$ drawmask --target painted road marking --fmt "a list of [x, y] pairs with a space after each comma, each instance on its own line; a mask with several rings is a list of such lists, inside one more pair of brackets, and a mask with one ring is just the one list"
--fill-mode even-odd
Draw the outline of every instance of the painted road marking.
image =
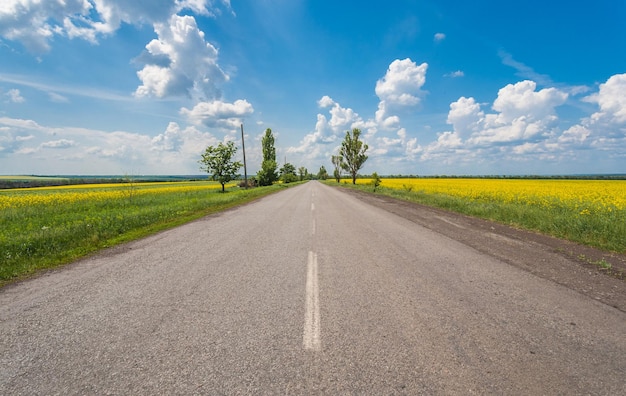
[[319, 351], [321, 349], [320, 330], [320, 312], [319, 299], [318, 276], [318, 271], [317, 254], [309, 250], [307, 269], [305, 323], [304, 327], [303, 342], [304, 348], [307, 350]]

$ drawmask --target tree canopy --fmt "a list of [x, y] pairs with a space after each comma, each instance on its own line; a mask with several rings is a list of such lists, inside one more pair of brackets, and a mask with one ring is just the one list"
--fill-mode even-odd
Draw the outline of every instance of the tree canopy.
[[369, 146], [359, 139], [361, 132], [359, 128], [354, 128], [351, 132], [347, 131], [339, 152], [339, 154], [342, 158], [341, 167], [351, 175], [353, 184], [356, 184], [356, 180], [358, 172], [369, 157], [365, 154]]
[[328, 173], [325, 167], [322, 165], [319, 170], [317, 176], [318, 179], [321, 180], [326, 180], [328, 177]]
[[211, 180], [220, 182], [223, 193], [225, 190], [225, 184], [239, 177], [238, 171], [244, 165], [238, 161], [233, 161], [233, 157], [237, 149], [232, 141], [225, 144], [219, 143], [217, 147], [209, 146], [206, 148], [199, 161], [201, 170], [209, 173]]
[[341, 165], [343, 161], [342, 157], [339, 155], [334, 155], [330, 158], [333, 164], [335, 169], [334, 170], [333, 175], [337, 183], [341, 182], [340, 181], [341, 175]]
[[283, 167], [280, 169], [281, 179], [284, 183], [288, 183], [298, 181], [298, 178], [296, 173], [296, 169], [294, 165], [290, 163], [285, 163]]
[[257, 176], [260, 186], [268, 186], [278, 180], [276, 156], [275, 141], [274, 137], [270, 128], [267, 128], [262, 139], [263, 162]]

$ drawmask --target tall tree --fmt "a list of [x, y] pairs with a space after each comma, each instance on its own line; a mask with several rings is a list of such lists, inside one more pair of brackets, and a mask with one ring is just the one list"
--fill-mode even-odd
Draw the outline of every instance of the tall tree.
[[224, 145], [223, 143], [219, 143], [217, 147], [208, 146], [198, 162], [201, 164], [200, 169], [209, 173], [211, 180], [220, 182], [223, 193], [225, 190], [225, 184], [239, 177], [238, 170], [244, 165], [238, 161], [233, 161], [233, 157], [237, 149], [232, 141]]
[[325, 180], [328, 178], [328, 174], [326, 168], [322, 165], [317, 175], [317, 178], [320, 180]]
[[276, 161], [276, 150], [274, 145], [275, 141], [274, 137], [270, 128], [267, 128], [262, 139], [263, 161], [261, 165], [261, 168], [257, 175], [260, 186], [267, 186], [278, 180], [278, 175], [276, 171], [278, 165]]
[[306, 180], [304, 179], [308, 177], [308, 169], [305, 167], [303, 166], [298, 168], [298, 172], [300, 181]]
[[361, 132], [359, 128], [354, 128], [351, 132], [347, 131], [341, 146], [339, 154], [342, 158], [341, 167], [351, 175], [353, 183], [355, 185], [358, 172], [369, 157], [364, 153], [368, 150], [368, 145], [364, 143], [359, 139]]
[[331, 160], [335, 168], [333, 173], [334, 177], [335, 178], [337, 183], [340, 183], [341, 173], [341, 165], [343, 161], [342, 157], [339, 155], [336, 156], [334, 154], [331, 158]]

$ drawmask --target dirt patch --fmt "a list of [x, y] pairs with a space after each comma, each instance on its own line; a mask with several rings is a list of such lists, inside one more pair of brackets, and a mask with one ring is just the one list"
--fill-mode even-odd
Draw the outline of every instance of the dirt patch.
[[[535, 275], [552, 281], [626, 312], [626, 255], [608, 252], [545, 235], [515, 228], [502, 224], [380, 195], [376, 195], [351, 189], [341, 190], [377, 207], [381, 208], [467, 245]], [[611, 269], [603, 268], [600, 264], [610, 265]]]

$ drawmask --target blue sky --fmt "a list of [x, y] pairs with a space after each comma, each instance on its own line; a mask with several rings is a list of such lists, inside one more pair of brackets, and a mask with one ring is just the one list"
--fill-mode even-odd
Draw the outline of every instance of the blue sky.
[[609, 0], [562, 2], [453, 1], [397, 0], [378, 2], [307, 0], [68, 0], [62, 1], [3, 0], [0, 6], [0, 174], [199, 174], [198, 161], [205, 146], [231, 140], [241, 143], [239, 124], [244, 124], [248, 173], [257, 172], [261, 162], [260, 138], [266, 128], [274, 130], [279, 160], [317, 172], [322, 165], [331, 170], [330, 156], [336, 153], [346, 131], [358, 127], [370, 150], [363, 173], [449, 175], [626, 173], [626, 2]]

